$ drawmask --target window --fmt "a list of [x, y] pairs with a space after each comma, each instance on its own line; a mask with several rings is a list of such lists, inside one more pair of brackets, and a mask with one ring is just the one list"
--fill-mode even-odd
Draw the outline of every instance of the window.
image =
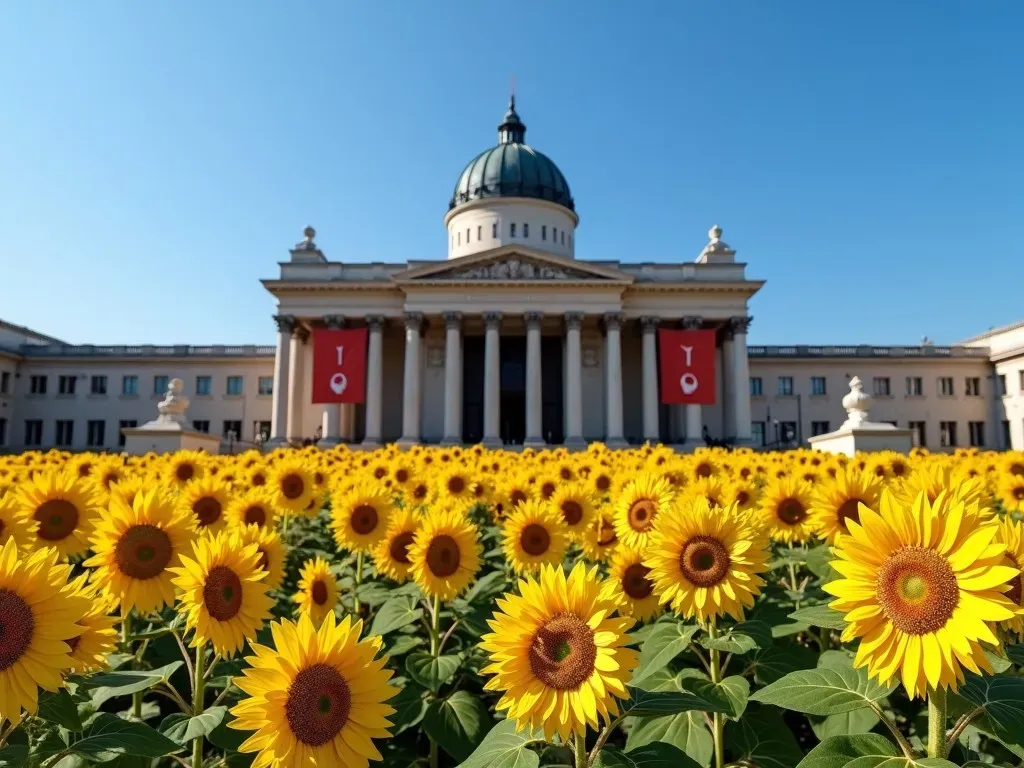
[[242, 422], [238, 420], [225, 420], [223, 423], [223, 430], [222, 434], [225, 439], [231, 439], [238, 440], [241, 438]]
[[944, 376], [939, 378], [939, 390], [941, 396], [954, 396], [954, 377]]
[[512, 222], [514, 223], [510, 223], [510, 237], [515, 238], [516, 236], [516, 223]]
[[830, 421], [811, 421], [811, 432], [812, 436], [824, 435], [830, 431]]
[[138, 376], [131, 375], [127, 375], [122, 377], [122, 395], [129, 396], [136, 396], [138, 393]]
[[92, 447], [101, 447], [105, 445], [105, 421], [101, 420], [89, 420], [87, 423], [87, 446]]
[[529, 224], [524, 222], [523, 227], [523, 238], [528, 239], [529, 237]]
[[969, 424], [969, 444], [973, 447], [981, 447], [985, 446], [984, 427], [985, 425], [983, 421], [971, 421]]
[[1006, 396], [1007, 392], [1007, 387], [1006, 378], [1005, 374], [1001, 374], [997, 376], [997, 390], [999, 396]]
[[557, 227], [552, 227], [552, 239], [557, 245], [558, 236], [558, 232]]
[[258, 395], [273, 395], [273, 376], [260, 376], [258, 380]]
[[243, 382], [244, 380], [242, 376], [228, 376], [227, 381], [226, 394], [230, 396], [239, 396], [243, 394]]
[[6, 418], [0, 418], [0, 446], [6, 445], [7, 441], [7, 424], [8, 422]]
[[753, 421], [751, 427], [752, 441], [754, 445], [764, 446], [766, 444], [765, 427], [765, 421]]
[[10, 382], [10, 372], [5, 371], [0, 374], [0, 394], [7, 394], [9, 390]]
[[793, 393], [793, 378], [789, 376], [780, 376], [777, 380], [777, 394], [783, 396], [791, 396]]
[[43, 424], [41, 420], [33, 419], [25, 421], [25, 435], [24, 444], [27, 446], [39, 446], [42, 442], [42, 428]]
[[965, 394], [968, 396], [981, 396], [980, 377], [966, 377], [965, 382]]
[[478, 242], [482, 241], [482, 225], [478, 225], [477, 228], [477, 238]]
[[492, 223], [492, 238], [495, 239], [498, 237], [498, 226], [497, 222], [493, 222], [495, 223]]
[[90, 393], [93, 395], [107, 395], [107, 377], [95, 375], [91, 377], [90, 384]]
[[76, 391], [77, 377], [73, 376], [61, 375], [58, 379], [58, 393], [65, 396], [74, 395]]
[[573, 235], [570, 234], [569, 239], [569, 247], [572, 248], [573, 244]]
[[195, 392], [197, 396], [208, 396], [212, 394], [212, 376], [197, 376], [196, 383]]
[[924, 385], [921, 381], [921, 376], [907, 376], [907, 397], [919, 397], [924, 394]]
[[119, 420], [118, 437], [118, 447], [124, 447], [126, 440], [123, 430], [137, 427], [138, 423], [137, 420]]
[[826, 395], [826, 378], [823, 376], [811, 376], [811, 395]]
[[1024, 392], [1024, 370], [1019, 372], [1019, 388], [1023, 394]]
[[271, 425], [271, 421], [255, 421], [253, 424], [253, 432], [254, 436], [262, 436], [262, 440], [266, 441], [270, 439]]
[[166, 393], [169, 387], [169, 377], [165, 375], [155, 376], [154, 380], [153, 395], [162, 395]]
[[547, 225], [542, 225], [541, 230], [541, 237], [542, 241], [546, 241], [547, 239]]
[[1011, 446], [1012, 441], [1010, 427], [1010, 420], [1002, 420], [1001, 425], [1002, 443], [999, 447], [1005, 450], [1009, 450]]
[[456, 236], [456, 245], [461, 245], [461, 232], [458, 232]]
[[926, 447], [926, 423], [923, 421], [908, 421], [908, 426], [912, 433], [913, 442], [916, 447]]
[[209, 428], [210, 424], [209, 420], [193, 420], [192, 423], [193, 430], [197, 432], [209, 433]]
[[956, 432], [957, 423], [953, 421], [940, 421], [940, 447], [954, 447], [957, 445]]
[[560, 244], [564, 246], [565, 244], [565, 232], [564, 229], [561, 233], [561, 237]]
[[43, 375], [34, 375], [30, 377], [30, 394], [37, 395], [44, 395], [47, 391], [47, 376]]
[[466, 236], [467, 244], [469, 244], [471, 240], [471, 229], [467, 226], [466, 232]]
[[796, 422], [790, 421], [784, 421], [779, 423], [779, 438], [782, 442], [787, 443], [795, 442], [797, 438], [797, 433]]
[[891, 383], [889, 377], [873, 377], [873, 394], [876, 396], [882, 396], [887, 397], [891, 395]]
[[69, 420], [56, 420], [56, 445], [66, 447], [71, 446], [73, 441], [73, 421]]
[[750, 377], [749, 382], [750, 396], [755, 397], [763, 396], [763, 382], [761, 377]]

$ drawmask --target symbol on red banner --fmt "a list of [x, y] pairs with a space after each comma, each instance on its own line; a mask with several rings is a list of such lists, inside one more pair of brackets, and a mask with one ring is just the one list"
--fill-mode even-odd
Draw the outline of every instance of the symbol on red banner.
[[716, 399], [715, 370], [715, 330], [685, 331], [681, 330], [659, 329], [660, 364], [661, 368], [661, 402], [667, 404], [690, 404], [713, 405]]
[[362, 403], [365, 398], [366, 381], [367, 328], [337, 330], [313, 329], [313, 366], [312, 403]]

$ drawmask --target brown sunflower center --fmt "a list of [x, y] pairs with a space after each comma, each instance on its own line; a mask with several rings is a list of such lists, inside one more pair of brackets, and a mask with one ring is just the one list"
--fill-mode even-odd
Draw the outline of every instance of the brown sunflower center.
[[576, 689], [591, 676], [595, 668], [597, 649], [593, 632], [584, 620], [575, 615], [566, 613], [553, 617], [536, 631], [528, 652], [529, 661], [533, 675], [546, 686], [559, 690]]
[[207, 527], [217, 522], [221, 515], [222, 511], [222, 506], [219, 500], [211, 496], [203, 496], [193, 503], [192, 508], [200, 527]]
[[191, 480], [195, 473], [194, 467], [188, 463], [182, 463], [177, 466], [175, 470], [175, 476], [178, 481], [185, 482]]
[[400, 483], [406, 483], [409, 478], [409, 471], [404, 468], [398, 468], [395, 473], [395, 480]]
[[617, 535], [613, 525], [603, 519], [598, 528], [597, 542], [599, 546], [605, 547], [614, 544], [617, 540]]
[[415, 488], [413, 492], [413, 497], [418, 500], [422, 500], [428, 495], [429, 489], [427, 485], [423, 483], [419, 483]]
[[[1010, 588], [1005, 594], [1014, 604], [1020, 606], [1022, 597], [1024, 597], [1024, 582], [1021, 573], [1019, 573], [1008, 582]], [[1009, 557], [1014, 567], [1019, 569], [1019, 565], [1013, 557]]]
[[375, 507], [369, 504], [360, 504], [355, 507], [351, 516], [351, 525], [354, 532], [359, 535], [364, 536], [373, 532], [377, 527], [379, 520], [379, 516]]
[[161, 575], [172, 559], [172, 543], [167, 533], [156, 526], [145, 524], [133, 526], [123, 533], [116, 544], [114, 554], [115, 562], [122, 573], [132, 579], [145, 580]]
[[52, 499], [44, 502], [35, 510], [34, 519], [39, 522], [38, 533], [39, 538], [49, 541], [60, 541], [72, 534], [77, 525], [79, 516], [78, 509], [72, 502], [62, 499]]
[[373, 472], [375, 479], [379, 480], [383, 478], [387, 473], [386, 467], [376, 467]]
[[864, 500], [854, 497], [846, 500], [841, 504], [837, 510], [837, 521], [843, 530], [848, 530], [847, 520], [851, 520], [856, 523], [859, 523], [859, 506]]
[[408, 555], [408, 551], [414, 539], [414, 533], [410, 531], [404, 531], [393, 538], [390, 543], [389, 548], [390, 557], [395, 561], [407, 565], [411, 562]]
[[3, 540], [3, 534], [5, 527], [6, 524], [4, 520], [0, 519], [0, 542], [4, 541]]
[[204, 603], [210, 616], [219, 621], [228, 621], [238, 614], [242, 605], [242, 587], [239, 577], [231, 568], [224, 566], [217, 566], [210, 571], [207, 577], [203, 592]]
[[639, 499], [632, 504], [628, 511], [627, 516], [629, 524], [633, 530], [643, 533], [648, 531], [653, 525], [655, 517], [657, 513], [657, 507], [653, 500], [647, 499]]
[[573, 526], [578, 524], [583, 519], [583, 509], [581, 504], [573, 499], [566, 499], [560, 505], [564, 521], [568, 525]]
[[711, 587], [720, 582], [726, 577], [731, 561], [727, 550], [719, 540], [711, 536], [697, 535], [687, 541], [680, 554], [679, 565], [682, 575], [697, 587]]
[[510, 496], [510, 500], [513, 507], [518, 505], [527, 501], [527, 494], [521, 490], [517, 489], [511, 492]]
[[698, 477], [709, 477], [713, 474], [713, 469], [710, 464], [704, 462], [700, 462], [695, 469], [695, 475]]
[[649, 568], [640, 563], [634, 563], [626, 568], [622, 577], [622, 587], [625, 593], [631, 598], [637, 600], [641, 600], [648, 597], [652, 594], [654, 586], [648, 577], [650, 570]]
[[340, 733], [348, 721], [352, 704], [352, 698], [349, 686], [337, 669], [325, 663], [317, 663], [299, 672], [289, 686], [285, 709], [285, 714], [292, 732], [299, 741], [311, 746], [318, 746], [328, 743]]
[[267, 551], [261, 548], [257, 550], [260, 556], [258, 562], [257, 569], [269, 572], [269, 556]]
[[611, 478], [603, 474], [596, 477], [595, 486], [599, 492], [607, 492], [611, 486]]
[[786, 498], [777, 506], [777, 518], [787, 525], [796, 525], [803, 521], [807, 516], [807, 511], [803, 505], [797, 499], [791, 498]]
[[280, 490], [283, 496], [291, 501], [299, 498], [305, 493], [305, 483], [302, 477], [295, 473], [288, 473], [283, 476], [280, 481]]
[[535, 557], [542, 555], [547, 552], [550, 546], [551, 540], [550, 534], [544, 526], [536, 523], [532, 523], [525, 526], [520, 535], [520, 544], [523, 550], [529, 555]]
[[84, 462], [78, 466], [78, 475], [82, 478], [87, 477], [90, 473], [92, 468], [92, 464], [88, 462]]
[[1024, 486], [1018, 486], [1013, 489], [1012, 494], [1015, 500], [1018, 501], [1024, 500]]
[[454, 475], [447, 480], [447, 488], [450, 493], [456, 495], [462, 493], [465, 488], [465, 479], [458, 475]]
[[266, 482], [266, 476], [261, 472], [256, 472], [251, 477], [251, 484], [258, 487], [265, 486]]
[[562, 480], [568, 481], [572, 479], [573, 475], [572, 470], [567, 467], [561, 467], [559, 471], [560, 476]]
[[542, 483], [540, 488], [541, 496], [544, 500], [549, 500], [556, 490], [556, 486], [554, 482], [550, 481], [546, 481]]
[[1010, 465], [1010, 475], [1024, 475], [1024, 465], [1018, 462], [1014, 462], [1014, 463]]
[[919, 635], [931, 633], [945, 626], [959, 603], [959, 589], [956, 577], [947, 560], [934, 551], [917, 546], [907, 546], [892, 554], [879, 569], [877, 580], [877, 597], [884, 613], [896, 628], [908, 634]]
[[740, 490], [736, 493], [735, 500], [741, 507], [747, 505], [750, 501], [750, 495], [748, 491], [744, 490]]
[[328, 590], [326, 584], [320, 580], [316, 580], [312, 586], [311, 591], [311, 596], [314, 602], [318, 605], [324, 605], [328, 598]]
[[246, 509], [243, 517], [245, 524], [255, 524], [262, 527], [266, 524], [267, 517], [266, 510], [262, 507], [258, 505], [253, 505]]
[[437, 577], [444, 578], [451, 576], [458, 570], [461, 558], [461, 554], [457, 543], [451, 535], [443, 534], [433, 538], [429, 545], [426, 555], [426, 562], [432, 574]]
[[16, 663], [29, 648], [34, 634], [35, 618], [30, 606], [20, 595], [8, 589], [0, 589], [0, 671], [4, 671]]

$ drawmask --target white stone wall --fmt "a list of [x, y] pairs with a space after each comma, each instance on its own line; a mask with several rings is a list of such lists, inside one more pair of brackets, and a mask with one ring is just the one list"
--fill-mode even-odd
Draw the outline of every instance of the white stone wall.
[[[574, 233], [576, 219], [566, 208], [545, 201], [520, 198], [484, 199], [461, 207], [446, 222], [448, 237], [448, 258], [452, 259], [494, 249], [504, 245], [520, 245], [561, 256], [574, 257]], [[516, 223], [516, 236], [511, 236], [511, 223]], [[524, 236], [523, 224], [528, 224], [529, 236]], [[556, 229], [558, 233], [557, 243], [553, 238]], [[497, 237], [492, 236], [497, 223]], [[546, 239], [541, 237], [546, 226]]]

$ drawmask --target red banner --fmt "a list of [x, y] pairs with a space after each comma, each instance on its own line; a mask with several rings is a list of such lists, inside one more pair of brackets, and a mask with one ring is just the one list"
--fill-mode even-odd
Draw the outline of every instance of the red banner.
[[714, 405], [716, 398], [715, 370], [716, 336], [714, 330], [698, 330], [692, 331], [659, 329], [660, 364], [661, 370], [661, 402], [667, 404], [689, 404]]
[[365, 401], [367, 344], [368, 337], [366, 328], [336, 330], [313, 329], [313, 360], [312, 403], [361, 403]]

